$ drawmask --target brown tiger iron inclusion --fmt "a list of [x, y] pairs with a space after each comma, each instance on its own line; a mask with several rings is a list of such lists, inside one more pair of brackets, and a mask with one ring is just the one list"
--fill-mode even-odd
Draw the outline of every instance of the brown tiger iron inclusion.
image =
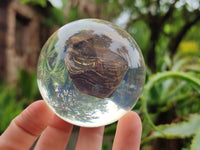
[[71, 37], [66, 41], [66, 45], [68, 45], [67, 50], [67, 54], [65, 59], [65, 63], [67, 67], [68, 72], [74, 84], [79, 91], [85, 94], [96, 97], [101, 98], [108, 98], [112, 96], [119, 86], [122, 80], [128, 69], [128, 64], [126, 60], [121, 56], [110, 50], [109, 47], [112, 41], [108, 36], [94, 34], [92, 30], [85, 30]]

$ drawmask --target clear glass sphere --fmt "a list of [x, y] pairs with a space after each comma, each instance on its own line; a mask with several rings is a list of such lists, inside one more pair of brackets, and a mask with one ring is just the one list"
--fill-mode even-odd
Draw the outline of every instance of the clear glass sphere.
[[61, 118], [66, 121], [79, 126], [90, 127], [94, 127], [106, 125], [116, 121], [126, 113], [131, 110], [137, 101], [142, 91], [145, 79], [145, 66], [142, 54], [134, 39], [125, 31], [119, 27], [109, 22], [97, 19], [83, 19], [65, 25], [55, 32], [48, 40], [43, 47], [39, 58], [37, 72], [37, 80], [40, 92], [43, 98], [51, 109]]

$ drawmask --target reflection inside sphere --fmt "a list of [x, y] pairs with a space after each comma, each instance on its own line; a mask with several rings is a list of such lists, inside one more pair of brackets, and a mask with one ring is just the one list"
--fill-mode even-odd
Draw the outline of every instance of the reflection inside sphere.
[[61, 118], [69, 122], [80, 126], [93, 127], [105, 125], [113, 122], [117, 120], [133, 107], [141, 94], [145, 78], [145, 67], [142, 53], [134, 40], [128, 33], [112, 23], [106, 21], [95, 19], [83, 19], [67, 24], [54, 33], [48, 40], [43, 47], [38, 61], [37, 78], [39, 88], [42, 96], [52, 110]]
[[[121, 56], [110, 50], [110, 46], [112, 42], [112, 39], [105, 35], [101, 35], [95, 34], [93, 30], [86, 31], [88, 30], [83, 30], [83, 31], [71, 37], [66, 42], [68, 46], [67, 54], [65, 59], [65, 63], [70, 77], [78, 90], [83, 93], [92, 96], [100, 98], [110, 98], [114, 93], [119, 86], [124, 76], [128, 69], [128, 64], [126, 60]], [[127, 51], [124, 46], [122, 49], [118, 48], [118, 51], [124, 50], [126, 53]]]

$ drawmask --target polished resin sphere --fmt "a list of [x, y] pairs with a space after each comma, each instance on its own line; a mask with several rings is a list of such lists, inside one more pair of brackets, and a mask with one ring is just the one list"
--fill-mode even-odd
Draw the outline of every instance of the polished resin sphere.
[[48, 40], [43, 47], [39, 58], [37, 72], [37, 80], [40, 92], [43, 98], [51, 109], [61, 118], [66, 121], [79, 126], [90, 127], [94, 127], [106, 125], [116, 121], [127, 112], [130, 111], [137, 101], [142, 91], [145, 79], [145, 66], [142, 54], [134, 39], [125, 31], [119, 27], [109, 22], [97, 19], [83, 19], [65, 25], [55, 32]]

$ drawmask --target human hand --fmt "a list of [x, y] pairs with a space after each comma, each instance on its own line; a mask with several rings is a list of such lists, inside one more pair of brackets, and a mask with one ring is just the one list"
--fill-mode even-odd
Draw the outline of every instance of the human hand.
[[[72, 130], [73, 125], [64, 121], [55, 115], [47, 106], [44, 101], [36, 101], [24, 110], [20, 115], [13, 119], [11, 123], [5, 131], [0, 137], [0, 150], [25, 150], [29, 149], [38, 137], [40, 137], [35, 147], [35, 150], [65, 150], [67, 144]], [[113, 145], [113, 150], [139, 150], [141, 134], [142, 130], [141, 121], [138, 115], [134, 112], [129, 112], [119, 120]], [[81, 127], [76, 147], [76, 150], [101, 150], [102, 144], [104, 127], [88, 128]]]

